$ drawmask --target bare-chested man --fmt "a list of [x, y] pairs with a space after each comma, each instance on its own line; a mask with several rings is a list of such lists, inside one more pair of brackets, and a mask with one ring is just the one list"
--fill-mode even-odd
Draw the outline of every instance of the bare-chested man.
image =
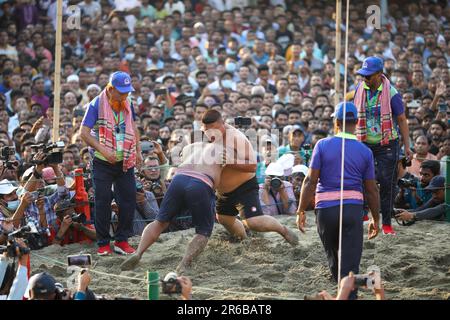
[[155, 220], [145, 228], [136, 253], [123, 262], [121, 266], [121, 270], [129, 270], [134, 268], [140, 260], [144, 251], [154, 243], [169, 225], [171, 220], [185, 209], [189, 209], [192, 215], [192, 222], [195, 227], [196, 234], [189, 244], [184, 257], [177, 268], [177, 273], [183, 273], [192, 261], [196, 257], [203, 251], [213, 230], [215, 213], [215, 201], [214, 188], [218, 186], [222, 167], [220, 161], [221, 146], [214, 143], [196, 142], [183, 148], [182, 154], [183, 160], [171, 182], [162, 202], [160, 210]]
[[[298, 237], [293, 231], [283, 225], [277, 220], [271, 216], [263, 214], [259, 198], [259, 187], [256, 178], [256, 155], [249, 141], [243, 133], [231, 126], [224, 123], [220, 113], [214, 110], [209, 110], [203, 115], [202, 122], [202, 129], [207, 137], [211, 140], [217, 143], [224, 143], [227, 161], [221, 173], [220, 183], [218, 183], [216, 209], [218, 221], [233, 235], [243, 240], [246, 236], [244, 224], [251, 230], [259, 232], [276, 232], [283, 236], [292, 246], [298, 244]], [[238, 220], [236, 215], [241, 215], [243, 221]]]

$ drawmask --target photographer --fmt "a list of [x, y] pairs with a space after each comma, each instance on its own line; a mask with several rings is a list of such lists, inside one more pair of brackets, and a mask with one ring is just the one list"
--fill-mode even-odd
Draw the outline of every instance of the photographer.
[[432, 160], [427, 160], [421, 163], [419, 173], [419, 179], [407, 173], [403, 178], [399, 179], [398, 184], [400, 190], [395, 199], [395, 205], [397, 208], [410, 209], [415, 209], [417, 208], [431, 199], [431, 192], [425, 190], [433, 177], [439, 174], [440, 167], [439, 162]]
[[296, 209], [296, 202], [292, 186], [292, 184], [286, 181], [282, 181], [284, 174], [283, 168], [277, 163], [270, 163], [266, 170], [266, 175], [264, 184], [260, 184], [259, 193], [259, 197], [262, 204], [263, 214], [272, 216], [285, 214], [289, 215], [294, 213]]
[[32, 276], [29, 280], [26, 296], [31, 300], [96, 300], [96, 298], [92, 291], [88, 289], [91, 279], [91, 277], [87, 270], [84, 269], [79, 273], [78, 278], [77, 291], [72, 295], [69, 289], [63, 289], [61, 285], [57, 283], [54, 277], [46, 272], [39, 273]]
[[422, 206], [414, 210], [405, 211], [405, 210], [399, 209], [395, 217], [401, 221], [409, 221], [432, 220], [442, 220], [445, 216], [446, 207], [445, 200], [445, 178], [442, 176], [435, 176], [430, 182], [428, 186], [424, 189], [432, 192], [432, 199]]
[[303, 182], [307, 174], [308, 170], [308, 168], [304, 165], [297, 165], [292, 168], [292, 172], [290, 177], [290, 181], [293, 187], [294, 195], [297, 202], [298, 203], [300, 195]]
[[[14, 255], [10, 256], [7, 249], [0, 257], [0, 300], [22, 300], [27, 288], [28, 280], [27, 276], [28, 272], [29, 253], [26, 253], [28, 248], [22, 239], [15, 239]], [[8, 259], [14, 258], [18, 257], [18, 267], [14, 278], [15, 266], [15, 261], [10, 265]]]
[[142, 174], [144, 179], [144, 189], [153, 193], [157, 200], [159, 206], [161, 203], [163, 198], [166, 191], [166, 186], [164, 182], [164, 178], [161, 176], [161, 172], [159, 159], [153, 156], [148, 156], [144, 161], [144, 166], [142, 170]]
[[57, 218], [51, 229], [51, 238], [55, 244], [59, 244], [61, 245], [77, 243], [87, 241], [96, 241], [96, 231], [92, 224], [86, 224], [85, 218], [84, 214], [76, 214], [75, 209], [75, 204], [69, 199], [66, 198], [59, 201], [55, 204], [54, 210], [56, 213]]

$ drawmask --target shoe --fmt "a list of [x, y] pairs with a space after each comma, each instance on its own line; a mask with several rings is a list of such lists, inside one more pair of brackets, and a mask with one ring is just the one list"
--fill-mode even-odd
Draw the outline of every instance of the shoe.
[[112, 251], [109, 242], [107, 245], [101, 246], [98, 248], [97, 253], [98, 255], [102, 256], [111, 255], [112, 253]]
[[388, 235], [388, 234], [392, 235], [396, 235], [396, 233], [392, 227], [391, 225], [387, 225], [383, 224], [382, 226], [382, 230], [383, 234]]
[[130, 246], [127, 241], [120, 241], [122, 242], [115, 241], [114, 244], [114, 252], [117, 252], [115, 253], [126, 255], [135, 253], [135, 249]]

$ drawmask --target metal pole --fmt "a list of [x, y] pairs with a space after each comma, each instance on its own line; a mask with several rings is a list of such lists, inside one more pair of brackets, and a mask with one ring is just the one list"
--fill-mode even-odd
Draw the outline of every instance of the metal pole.
[[[341, 23], [342, 19], [341, 15], [342, 5], [342, 0], [337, 0], [336, 3], [336, 28], [335, 63], [335, 99], [334, 103], [335, 105], [339, 103], [339, 93], [338, 95], [340, 88], [340, 62], [339, 64], [341, 53]], [[347, 93], [343, 93], [345, 97], [345, 95]]]
[[56, 32], [55, 55], [55, 64], [54, 87], [54, 98], [53, 121], [53, 127], [52, 138], [53, 142], [59, 141], [59, 133], [60, 99], [60, 88], [61, 66], [61, 57], [62, 47], [61, 43], [62, 31], [62, 14], [63, 16], [62, 7], [62, 0], [57, 0], [57, 19]]

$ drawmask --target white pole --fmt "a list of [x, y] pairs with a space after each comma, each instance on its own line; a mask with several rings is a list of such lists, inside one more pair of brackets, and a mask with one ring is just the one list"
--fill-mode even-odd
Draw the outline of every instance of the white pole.
[[341, 24], [342, 16], [341, 18], [342, 4], [342, 0], [337, 0], [336, 3], [336, 33], [335, 56], [335, 87], [334, 85], [335, 93], [335, 99], [334, 103], [336, 106], [339, 102], [339, 96], [338, 94], [340, 86], [340, 64], [339, 64], [341, 53]]
[[60, 89], [61, 67], [61, 57], [62, 47], [61, 43], [62, 31], [62, 14], [63, 16], [62, 7], [62, 0], [57, 0], [57, 17], [56, 32], [55, 55], [55, 64], [54, 87], [54, 98], [53, 121], [53, 129], [52, 138], [53, 142], [59, 141], [59, 133], [60, 99]]

